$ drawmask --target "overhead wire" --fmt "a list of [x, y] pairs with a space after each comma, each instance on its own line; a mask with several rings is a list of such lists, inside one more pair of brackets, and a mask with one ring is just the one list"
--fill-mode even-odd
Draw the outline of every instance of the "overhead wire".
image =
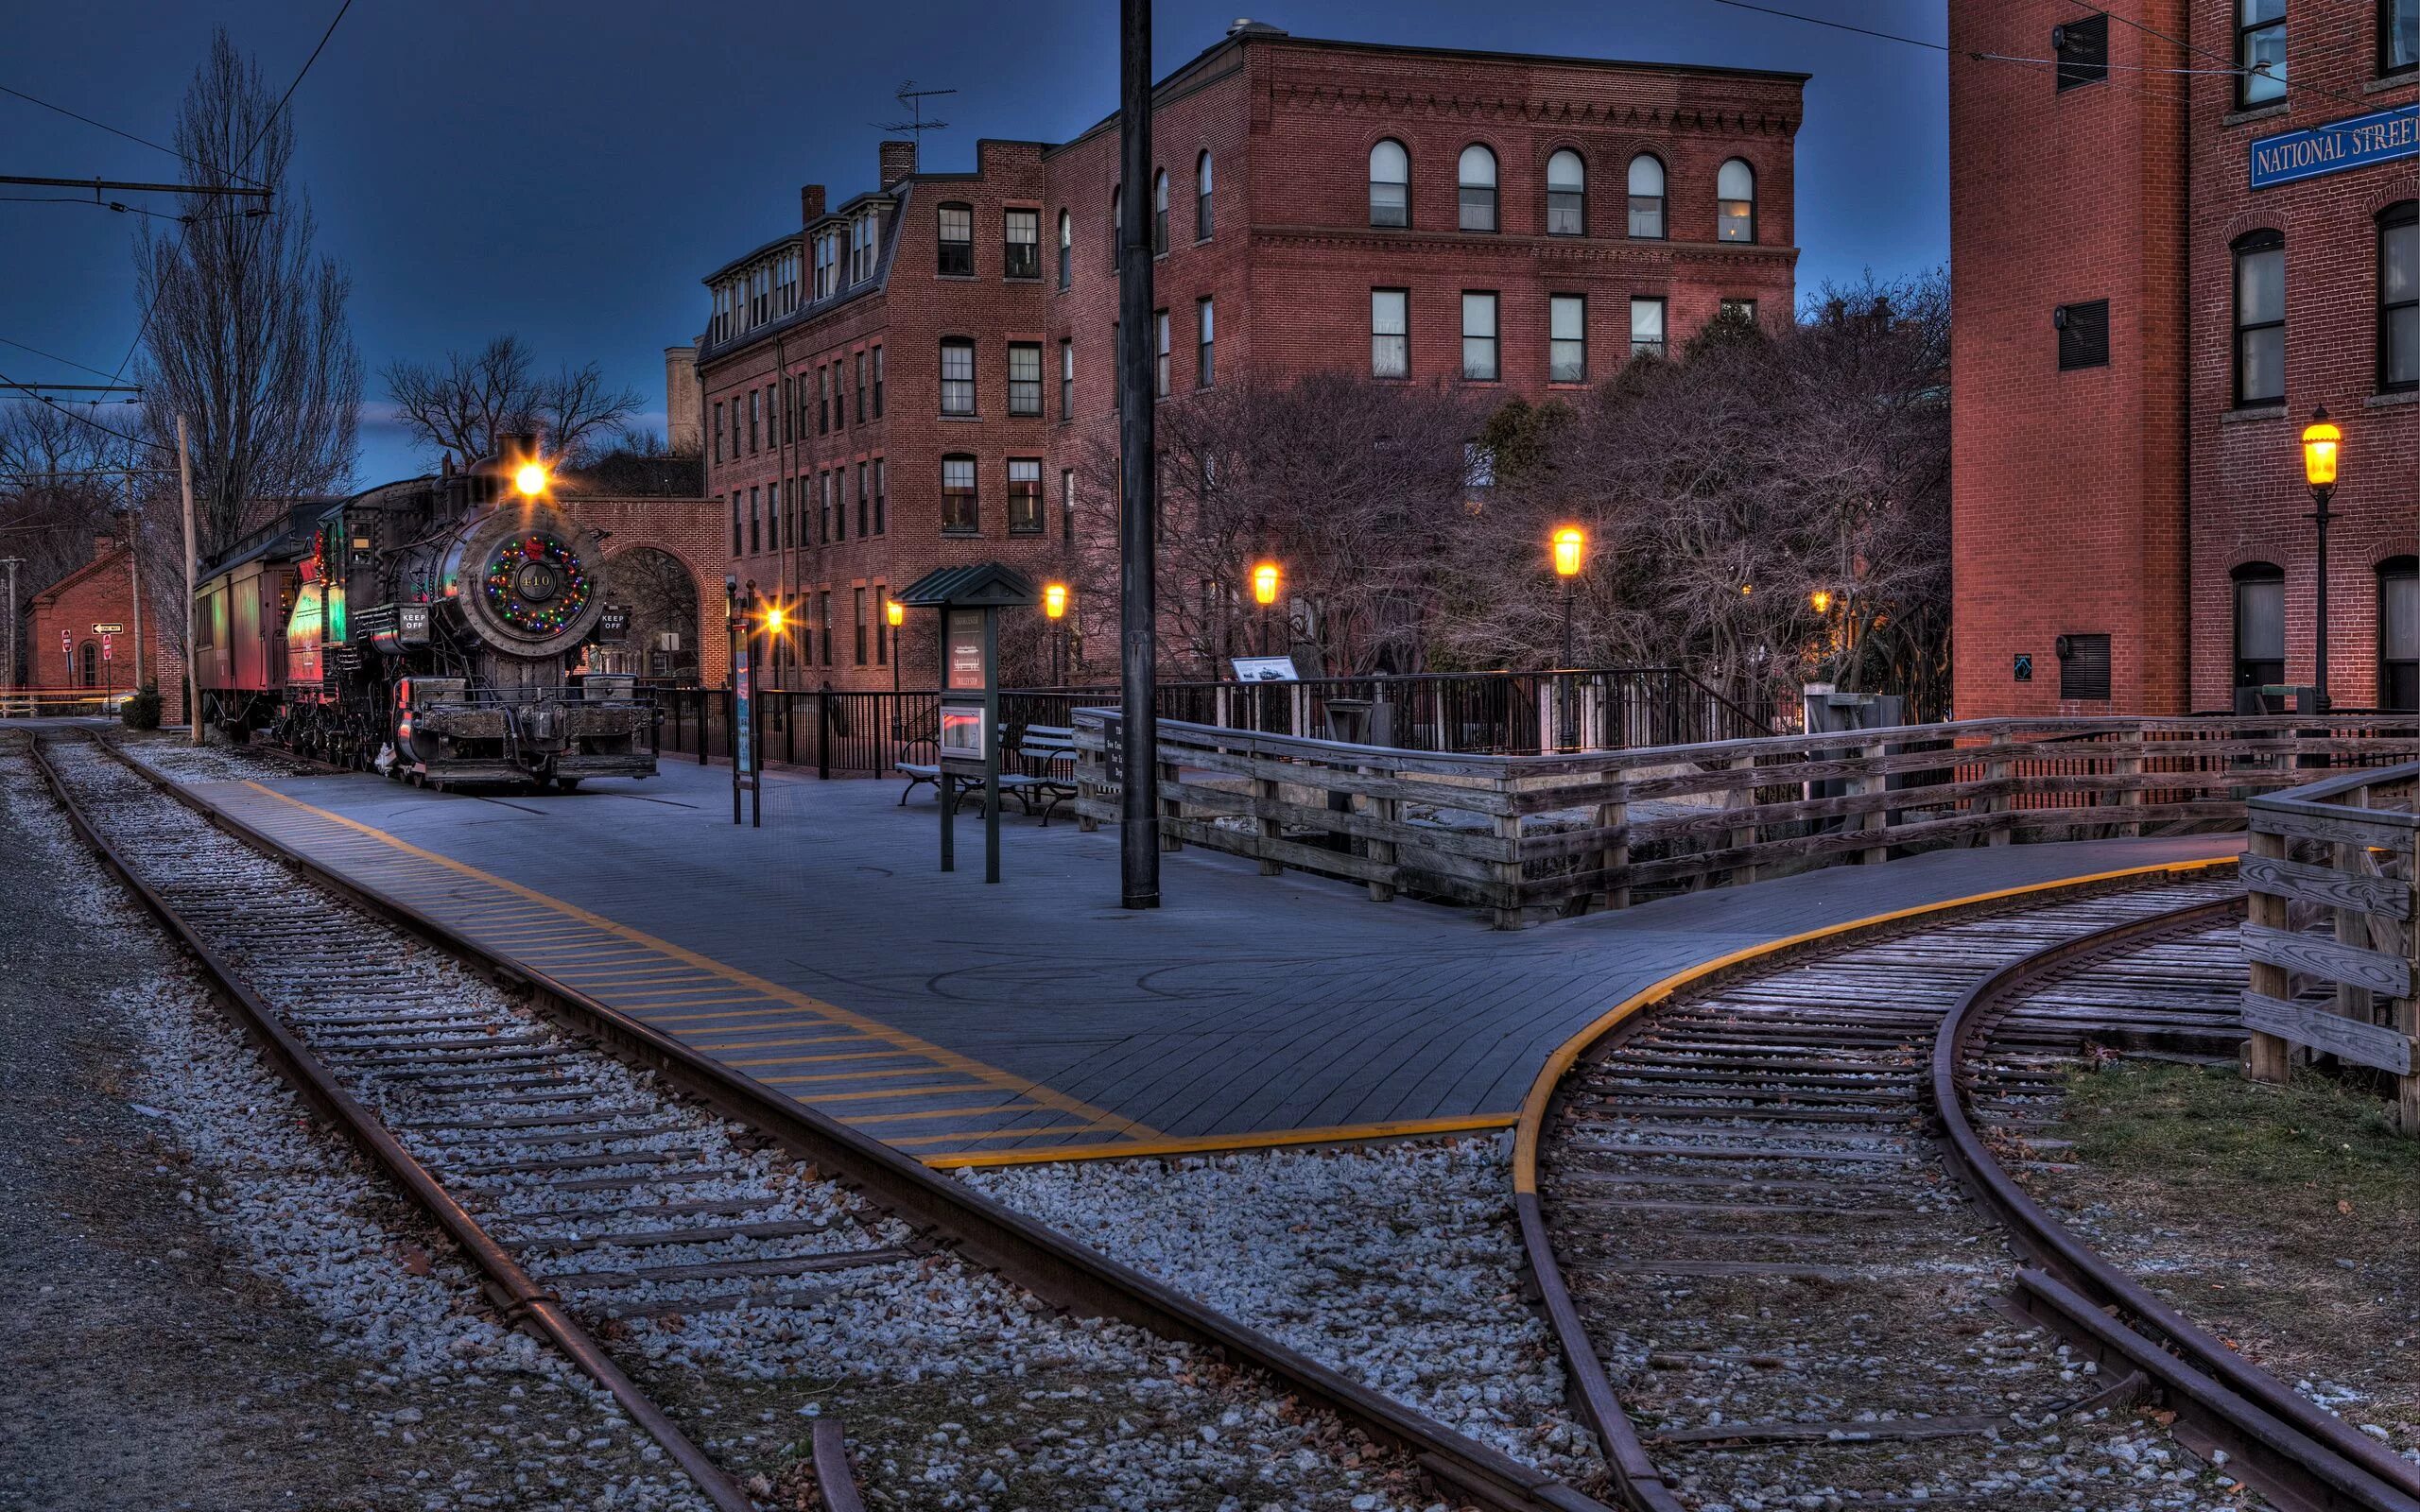
[[[193, 166], [207, 169], [207, 165], [181, 150], [152, 141], [6, 85], [0, 85], [0, 94], [13, 97], [180, 159]], [[238, 173], [232, 175], [260, 187], [268, 187], [248, 175]]]

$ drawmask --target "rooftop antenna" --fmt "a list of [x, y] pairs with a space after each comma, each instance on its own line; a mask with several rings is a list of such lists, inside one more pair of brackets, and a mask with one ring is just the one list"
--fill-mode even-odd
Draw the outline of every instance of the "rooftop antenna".
[[876, 129], [890, 133], [908, 133], [918, 145], [920, 161], [922, 133], [927, 130], [946, 128], [949, 123], [940, 120], [925, 122], [921, 118], [922, 98], [958, 94], [956, 89], [916, 89], [913, 79], [902, 81], [894, 96], [910, 113], [908, 120], [886, 123], [872, 123]]

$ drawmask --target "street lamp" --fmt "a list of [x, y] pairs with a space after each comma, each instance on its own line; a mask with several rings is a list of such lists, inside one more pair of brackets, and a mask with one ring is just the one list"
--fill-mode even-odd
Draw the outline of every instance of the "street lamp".
[[2314, 524], [2316, 540], [2314, 626], [2314, 666], [2318, 713], [2329, 710], [2327, 600], [2327, 530], [2332, 518], [2329, 507], [2338, 476], [2342, 430], [2328, 419], [2324, 404], [2316, 408], [2301, 438], [2305, 475], [2315, 507], [2308, 518]]
[[1060, 623], [1065, 615], [1070, 594], [1065, 584], [1059, 582], [1049, 582], [1045, 585], [1043, 592], [1043, 609], [1049, 625], [1049, 633], [1052, 654], [1052, 688], [1057, 688], [1064, 684], [1062, 662], [1064, 632]]
[[1574, 525], [1557, 529], [1552, 538], [1553, 567], [1563, 583], [1564, 625], [1562, 664], [1568, 669], [1574, 658], [1572, 608], [1574, 581], [1582, 570], [1586, 542], [1585, 532]]
[[[900, 690], [900, 650], [897, 639], [898, 628], [904, 624], [905, 606], [896, 599], [886, 599], [884, 609], [890, 638], [890, 658], [893, 674], [893, 685], [894, 700]], [[896, 721], [897, 712], [894, 705], [893, 716]]]
[[1819, 616], [1828, 613], [1832, 600], [1830, 590], [1818, 588], [1809, 594], [1810, 606]]
[[1261, 655], [1269, 655], [1268, 610], [1278, 599], [1281, 584], [1281, 569], [1274, 560], [1264, 559], [1253, 567], [1251, 574], [1253, 595], [1260, 610], [1261, 634]]

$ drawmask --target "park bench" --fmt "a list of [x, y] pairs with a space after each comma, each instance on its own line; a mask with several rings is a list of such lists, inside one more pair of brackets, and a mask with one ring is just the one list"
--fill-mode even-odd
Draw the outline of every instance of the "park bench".
[[[1000, 782], [1003, 797], [1013, 798], [1029, 816], [1038, 812], [1046, 828], [1054, 808], [1077, 796], [1074, 768], [1077, 755], [1072, 728], [1032, 725], [1012, 733], [1004, 752]], [[894, 763], [894, 769], [908, 780], [899, 801], [903, 807], [916, 786], [928, 783], [938, 787], [940, 763], [901, 760]], [[903, 747], [933, 746], [938, 758], [937, 742], [928, 734], [902, 740]], [[980, 789], [972, 784], [959, 790], [957, 800], [961, 804]]]
[[[921, 721], [912, 727], [905, 717], [893, 717], [891, 733], [893, 743], [903, 755], [894, 762], [894, 769], [908, 780], [898, 802], [903, 807], [917, 785], [927, 784], [938, 785], [940, 771], [938, 757], [938, 713], [934, 712], [931, 717]], [[912, 761], [906, 758], [920, 748], [930, 750], [934, 756], [932, 761]]]

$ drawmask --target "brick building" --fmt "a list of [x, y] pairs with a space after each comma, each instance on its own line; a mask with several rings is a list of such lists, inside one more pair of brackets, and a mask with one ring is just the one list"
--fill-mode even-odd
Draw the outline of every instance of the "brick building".
[[1971, 0], [1950, 8], [1952, 281], [1958, 330], [1953, 357], [1955, 708], [1960, 716], [2227, 710], [2238, 686], [2313, 682], [2317, 551], [2297, 442], [2320, 405], [2345, 432], [2328, 552], [2329, 692], [2338, 707], [2420, 707], [2420, 0], [2148, 0], [2128, 17], [2094, 14], [2066, 0]]
[[128, 690], [141, 682], [157, 684], [164, 694], [164, 720], [182, 721], [183, 665], [175, 627], [162, 625], [147, 598], [141, 629], [143, 644], [139, 660], [136, 647], [133, 572], [125, 539], [102, 534], [95, 537], [92, 559], [29, 596], [23, 624], [26, 679], [31, 686]]
[[[1793, 314], [1792, 156], [1804, 75], [1320, 42], [1242, 23], [1155, 86], [1152, 198], [1160, 388], [1169, 399], [1245, 374], [1275, 381], [1344, 365], [1378, 378], [1474, 385], [1531, 399], [1607, 379], [1637, 352], [1676, 347], [1728, 303], [1774, 324]], [[1115, 116], [1065, 145], [981, 141], [972, 174], [920, 173], [912, 143], [882, 142], [877, 188], [834, 206], [815, 184], [802, 191], [802, 226], [708, 275], [713, 318], [699, 343], [710, 493], [728, 510], [735, 581], [795, 606], [804, 629], [770, 652], [776, 682], [886, 687], [891, 676], [881, 614], [890, 592], [937, 566], [997, 558], [1043, 576], [1064, 573], [1074, 540], [1077, 459], [1116, 434], [1115, 201], [1121, 193]], [[1103, 648], [1115, 627], [1095, 614], [1084, 637]], [[911, 647], [910, 683], [932, 676]]]

